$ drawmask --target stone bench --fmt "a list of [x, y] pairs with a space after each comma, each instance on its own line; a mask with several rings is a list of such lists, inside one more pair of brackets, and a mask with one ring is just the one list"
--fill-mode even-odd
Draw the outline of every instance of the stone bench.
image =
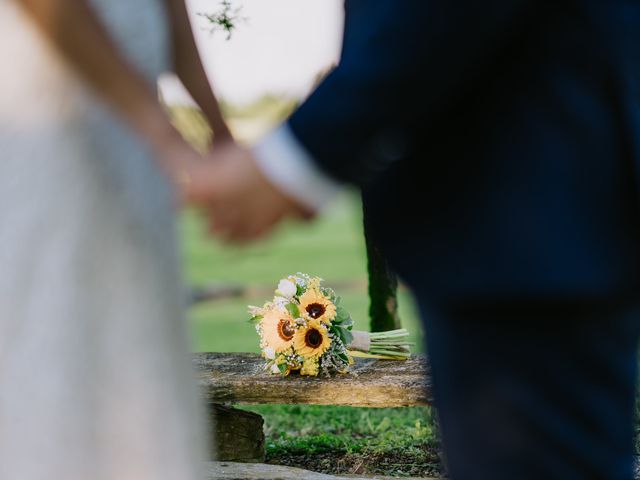
[[258, 354], [240, 353], [200, 353], [193, 356], [201, 392], [208, 406], [209, 414], [213, 418], [215, 444], [212, 458], [223, 461], [259, 462], [264, 460], [264, 438], [262, 417], [252, 412], [235, 409], [231, 405], [283, 404], [336, 405], [373, 408], [419, 406], [431, 404], [429, 368], [424, 357], [414, 356], [406, 361], [389, 361], [356, 358], [349, 374], [327, 377], [304, 377], [294, 374], [284, 378], [267, 372], [263, 369], [264, 360]]

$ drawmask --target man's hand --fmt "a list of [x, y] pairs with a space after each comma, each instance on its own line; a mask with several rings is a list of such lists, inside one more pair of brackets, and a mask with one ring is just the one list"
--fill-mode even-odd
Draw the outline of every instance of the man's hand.
[[281, 220], [286, 217], [311, 218], [313, 214], [283, 193], [266, 178], [258, 168], [250, 150], [241, 147], [232, 142], [227, 142], [215, 148], [204, 160], [196, 162], [185, 162], [176, 174], [186, 203], [204, 208], [211, 232], [228, 242], [242, 243], [256, 239], [267, 233]]

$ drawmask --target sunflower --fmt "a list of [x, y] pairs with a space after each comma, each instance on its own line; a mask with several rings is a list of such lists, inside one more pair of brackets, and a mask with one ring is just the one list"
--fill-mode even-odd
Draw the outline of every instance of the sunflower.
[[332, 301], [315, 288], [309, 288], [300, 298], [300, 311], [303, 317], [312, 320], [316, 320], [329, 325], [336, 315], [336, 307]]
[[262, 334], [263, 348], [272, 348], [278, 353], [282, 352], [291, 346], [296, 332], [296, 326], [294, 321], [286, 310], [276, 309], [271, 309], [265, 313], [263, 318], [260, 323]]
[[305, 328], [303, 327], [299, 328], [293, 339], [293, 345], [297, 354], [305, 358], [305, 364], [308, 358], [313, 357], [318, 357], [324, 353], [329, 347], [331, 344], [331, 340], [329, 336], [328, 331], [324, 326], [318, 328], [311, 326]]

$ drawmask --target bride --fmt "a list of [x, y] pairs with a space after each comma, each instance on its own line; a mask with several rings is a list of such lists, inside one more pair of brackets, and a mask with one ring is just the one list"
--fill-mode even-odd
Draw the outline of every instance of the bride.
[[173, 67], [209, 120], [219, 140], [231, 139], [198, 58], [183, 0], [0, 0], [0, 223], [0, 479], [186, 480], [199, 478], [203, 433], [190, 366], [174, 226], [175, 188], [183, 166], [205, 161], [174, 130], [156, 99], [155, 82], [160, 73]]

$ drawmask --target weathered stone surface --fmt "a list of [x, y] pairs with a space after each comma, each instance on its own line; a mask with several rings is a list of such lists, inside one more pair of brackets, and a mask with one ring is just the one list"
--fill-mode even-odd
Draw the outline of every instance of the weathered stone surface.
[[315, 480], [343, 480], [347, 477], [339, 477], [321, 474], [296, 468], [282, 466], [262, 464], [249, 464], [225, 462], [210, 462], [207, 469], [207, 480]]
[[333, 376], [329, 378], [315, 377], [302, 377], [295, 373], [285, 378], [263, 371], [263, 360], [258, 354], [238, 353], [202, 353], [195, 355], [194, 360], [202, 393], [208, 402], [223, 404], [297, 404], [340, 405], [364, 407], [393, 407], [427, 405], [431, 403], [429, 370], [424, 357], [415, 356], [406, 361], [396, 361], [357, 359], [349, 374]]
[[208, 404], [210, 424], [213, 429], [213, 444], [210, 459], [220, 461], [253, 462], [263, 462], [265, 458], [265, 439], [263, 431], [263, 418], [255, 413], [216, 404]]
[[[246, 464], [226, 462], [210, 462], [207, 466], [208, 480], [342, 480], [353, 479], [386, 480], [390, 477], [336, 476], [316, 473], [309, 471], [296, 468], [281, 466], [262, 464]], [[434, 479], [420, 479], [414, 478], [408, 480], [436, 480]]]

